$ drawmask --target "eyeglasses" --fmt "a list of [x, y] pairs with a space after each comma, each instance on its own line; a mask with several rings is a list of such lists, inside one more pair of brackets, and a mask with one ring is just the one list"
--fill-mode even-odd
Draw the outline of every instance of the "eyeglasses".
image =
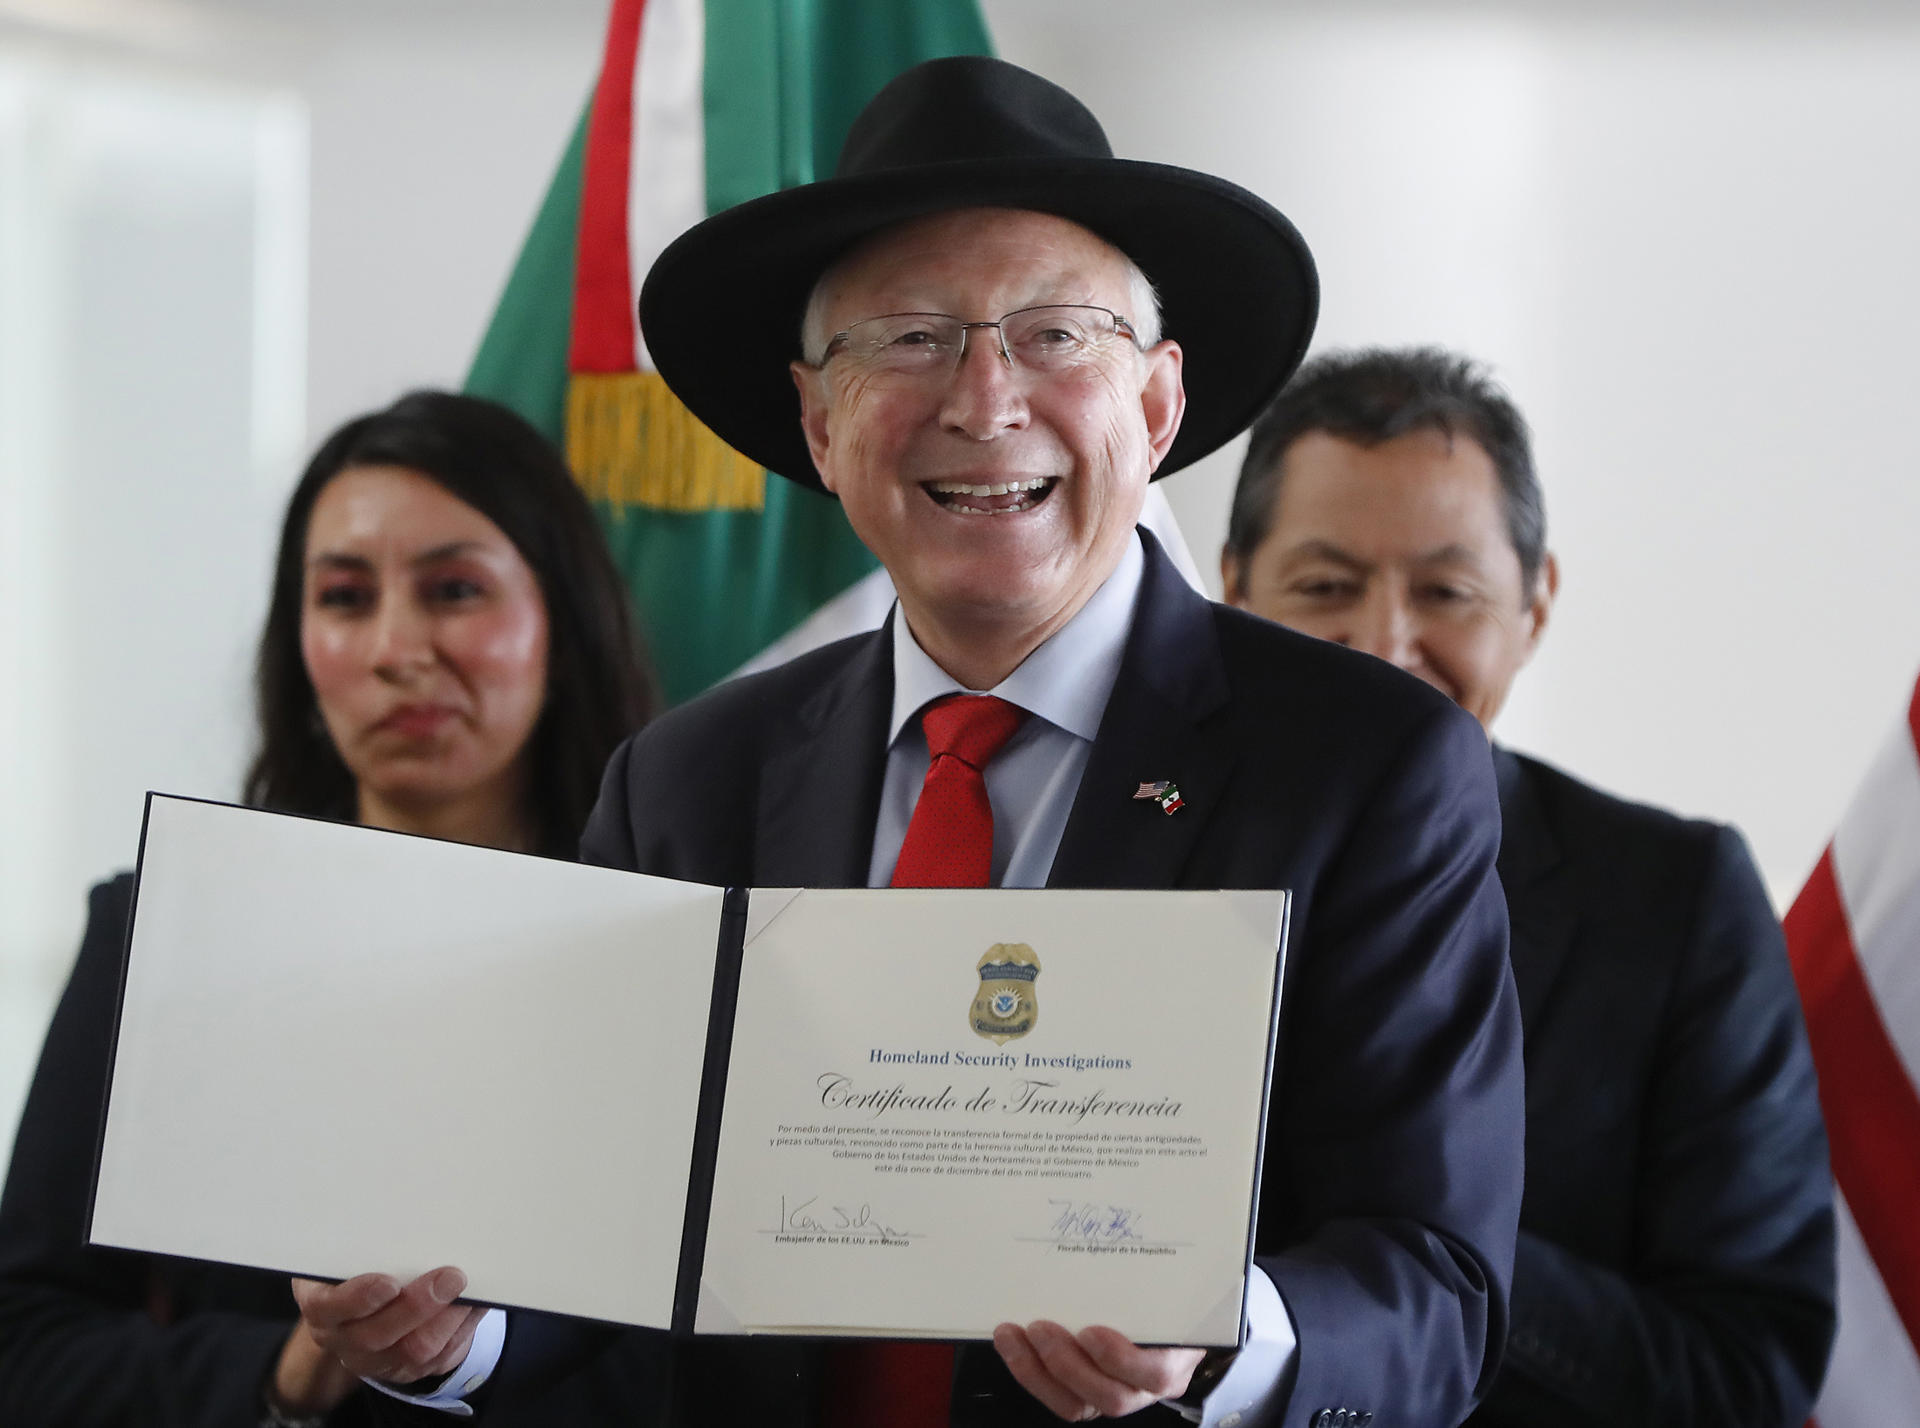
[[1041, 373], [1055, 373], [1095, 363], [1122, 338], [1138, 347], [1138, 336], [1128, 318], [1103, 307], [1076, 304], [1035, 306], [1010, 312], [997, 321], [968, 322], [944, 313], [894, 313], [861, 320], [832, 336], [819, 365], [839, 355], [874, 371], [919, 376], [951, 373], [964, 355], [970, 330], [994, 328], [1001, 356], [1010, 365]]

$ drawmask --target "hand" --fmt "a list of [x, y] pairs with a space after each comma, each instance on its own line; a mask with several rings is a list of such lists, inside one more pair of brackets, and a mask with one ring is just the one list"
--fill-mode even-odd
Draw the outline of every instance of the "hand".
[[396, 1385], [449, 1374], [464, 1360], [484, 1307], [459, 1305], [452, 1302], [466, 1287], [465, 1275], [454, 1267], [441, 1267], [401, 1287], [390, 1275], [367, 1274], [336, 1284], [294, 1278], [293, 1293], [301, 1311], [302, 1323], [315, 1342], [358, 1378], [369, 1378]]
[[1074, 1335], [1057, 1323], [1041, 1320], [1024, 1327], [1005, 1322], [994, 1329], [994, 1345], [1017, 1381], [1055, 1415], [1074, 1422], [1103, 1417], [1120, 1417], [1184, 1392], [1205, 1353], [1194, 1348], [1142, 1348], [1111, 1327], [1092, 1326]]
[[290, 1332], [278, 1360], [268, 1393], [276, 1407], [289, 1417], [305, 1418], [322, 1416], [343, 1401], [358, 1384], [358, 1380], [336, 1358], [320, 1347], [303, 1321]]

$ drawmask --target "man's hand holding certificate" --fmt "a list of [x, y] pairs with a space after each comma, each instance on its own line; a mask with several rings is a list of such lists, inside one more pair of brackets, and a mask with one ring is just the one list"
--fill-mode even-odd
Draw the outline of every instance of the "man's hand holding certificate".
[[[1005, 1321], [1112, 1325], [1135, 1342], [1223, 1346], [1240, 1341], [1286, 908], [1283, 893], [717, 889], [214, 805], [154, 798], [149, 816], [93, 1227], [95, 1241], [337, 1279], [379, 1270], [398, 1287], [440, 1263], [462, 1267], [467, 1298], [699, 1333], [987, 1339]], [[447, 1017], [382, 996], [370, 973], [387, 964], [446, 992]], [[406, 1186], [461, 1185], [426, 1213]], [[383, 1054], [321, 1058], [320, 1046], [387, 1048]], [[469, 1093], [447, 1095], [454, 1067], [474, 1067]]]

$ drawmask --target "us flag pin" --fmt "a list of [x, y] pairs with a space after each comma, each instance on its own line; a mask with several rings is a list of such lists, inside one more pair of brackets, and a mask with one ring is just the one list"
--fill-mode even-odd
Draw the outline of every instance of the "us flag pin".
[[1146, 800], [1158, 804], [1169, 816], [1185, 805], [1177, 786], [1169, 780], [1140, 782], [1132, 797], [1135, 801]]

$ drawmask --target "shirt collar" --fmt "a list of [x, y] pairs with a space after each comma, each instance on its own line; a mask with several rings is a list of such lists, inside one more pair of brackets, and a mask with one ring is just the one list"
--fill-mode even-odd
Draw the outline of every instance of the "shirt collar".
[[[1118, 567], [1066, 624], [1033, 652], [1001, 683], [989, 692], [1084, 740], [1092, 742], [1117, 678], [1144, 569], [1143, 549], [1137, 536], [1127, 544]], [[938, 666], [920, 647], [897, 611], [892, 634], [894, 693], [888, 746], [897, 741], [903, 728], [933, 699], [955, 693], [971, 693]]]

